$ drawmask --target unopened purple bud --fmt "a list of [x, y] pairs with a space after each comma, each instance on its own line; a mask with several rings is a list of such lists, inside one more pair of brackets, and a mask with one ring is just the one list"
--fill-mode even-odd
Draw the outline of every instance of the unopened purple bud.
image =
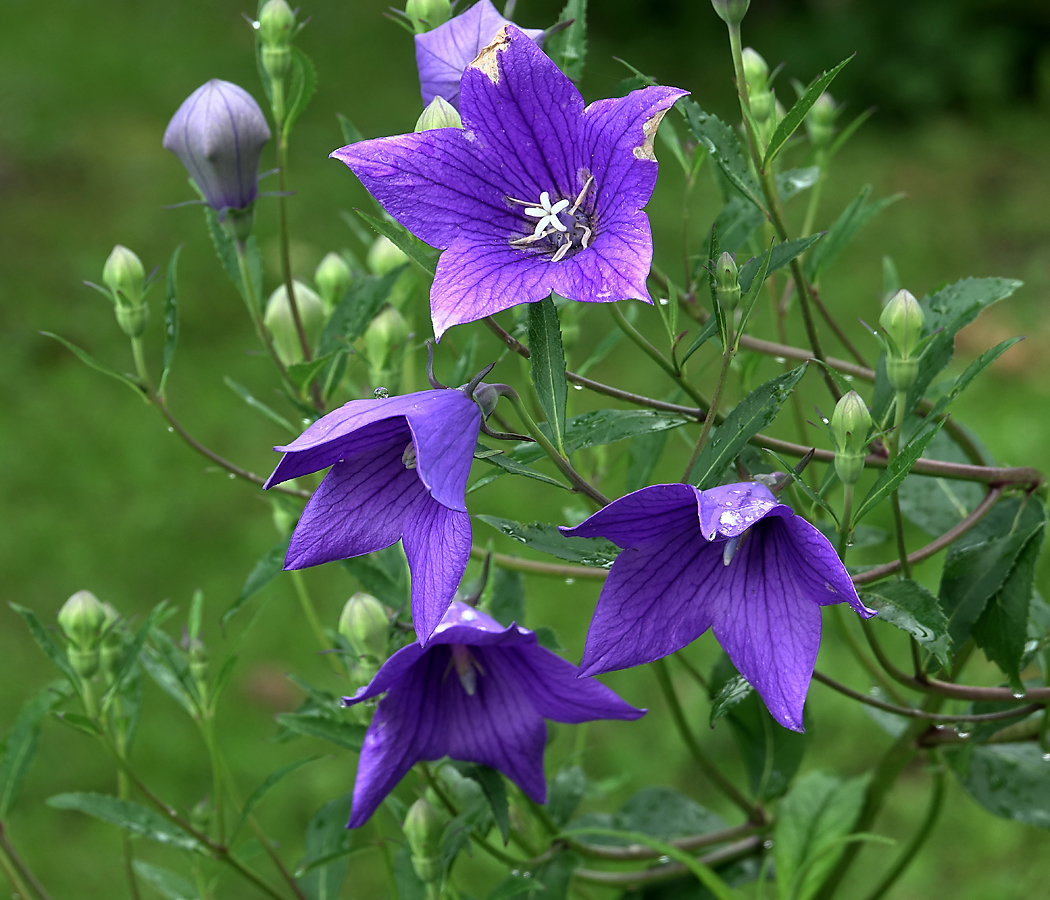
[[716, 12], [727, 24], [732, 25], [738, 24], [742, 21], [749, 8], [750, 0], [711, 0], [713, 8]]
[[258, 171], [262, 148], [272, 135], [261, 110], [251, 95], [237, 85], [213, 78], [191, 94], [174, 115], [165, 132], [163, 146], [179, 157], [208, 204], [218, 211], [244, 209], [252, 204], [258, 194]]

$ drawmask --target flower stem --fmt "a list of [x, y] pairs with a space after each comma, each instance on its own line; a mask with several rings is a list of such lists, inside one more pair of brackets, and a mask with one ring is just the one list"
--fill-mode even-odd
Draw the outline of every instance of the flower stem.
[[225, 807], [223, 795], [222, 766], [216, 742], [216, 737], [213, 718], [210, 712], [206, 712], [200, 721], [200, 727], [209, 755], [213, 781], [213, 803], [216, 819], [216, 839], [219, 844], [225, 844], [226, 840], [225, 815]]
[[0, 850], [0, 866], [11, 887], [14, 900], [33, 900], [32, 896], [20, 878], [13, 864], [4, 851]]
[[[609, 570], [571, 564], [551, 564], [498, 553], [491, 553], [492, 563], [504, 569], [530, 574], [537, 574], [570, 579], [581, 578], [599, 580], [605, 580]], [[475, 545], [471, 547], [470, 556], [481, 561], [487, 557], [487, 551]]]
[[144, 348], [143, 342], [141, 336], [132, 336], [131, 341], [133, 355], [136, 371], [143, 384], [146, 388], [148, 396], [152, 395], [153, 390], [145, 359]]
[[712, 423], [717, 416], [721, 400], [734, 352], [733, 329], [733, 323], [731, 314], [726, 314], [726, 321], [727, 332], [722, 357], [722, 363], [708, 415], [705, 416], [701, 432], [687, 464], [681, 481], [684, 485], [689, 483], [705, 442], [709, 434]]
[[294, 395], [298, 395], [300, 389], [289, 379], [286, 367], [277, 354], [276, 349], [263, 321], [259, 299], [256, 294], [250, 271], [245, 244], [244, 240], [235, 240], [235, 245], [241, 279], [244, 291], [244, 298], [256, 332], [257, 338], [270, 355], [280, 375]]
[[702, 771], [729, 800], [746, 814], [751, 822], [758, 825], [764, 824], [765, 816], [760, 808], [750, 803], [740, 792], [718, 769], [705, 753], [695, 738], [686, 720], [664, 659], [658, 659], [651, 664], [680, 736]]
[[[911, 567], [908, 556], [898, 490], [891, 492], [891, 504], [893, 512], [896, 538], [901, 571], [905, 579], [911, 579]], [[901, 433], [906, 412], [907, 391], [897, 390], [895, 404], [895, 421], [889, 444], [889, 462], [892, 463], [899, 453]]]
[[[21, 857], [7, 835], [4, 823], [0, 819], [0, 858], [4, 863], [5, 872], [10, 879], [12, 874], [23, 879], [40, 900], [51, 900], [50, 895], [29, 867]], [[31, 900], [30, 895], [23, 890], [25, 900]], [[12, 880], [12, 888], [16, 887], [15, 880]], [[12, 866], [12, 871], [7, 870], [7, 865]]]
[[839, 539], [837, 550], [839, 558], [844, 561], [847, 552], [852, 519], [852, 509], [854, 497], [854, 484], [845, 484], [843, 492], [843, 505], [840, 523]]
[[331, 649], [331, 643], [327, 638], [301, 573], [299, 570], [290, 570], [292, 580], [305, 617], [323, 652]]

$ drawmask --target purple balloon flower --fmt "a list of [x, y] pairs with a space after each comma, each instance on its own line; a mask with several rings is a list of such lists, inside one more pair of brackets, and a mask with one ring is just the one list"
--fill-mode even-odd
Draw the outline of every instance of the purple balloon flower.
[[258, 171], [262, 148], [271, 136], [265, 117], [255, 100], [242, 88], [229, 82], [212, 79], [192, 93], [177, 110], [164, 133], [163, 146], [177, 155], [210, 206], [218, 211], [243, 209], [255, 200], [258, 190]]
[[586, 106], [574, 85], [522, 30], [508, 24], [464, 72], [459, 90], [463, 126], [359, 142], [331, 154], [347, 164], [393, 217], [428, 244], [443, 249], [431, 290], [432, 320], [437, 337], [452, 325], [473, 321], [524, 302], [536, 302], [555, 292], [569, 299], [594, 303], [636, 298], [652, 303], [645, 285], [652, 261], [652, 239], [648, 220], [642, 209], [654, 190], [658, 169], [653, 149], [656, 128], [666, 112], [685, 91], [656, 85]]
[[[440, 96], [458, 109], [461, 77], [466, 69], [496, 36], [500, 29], [511, 23], [499, 13], [490, 0], [481, 0], [461, 15], [456, 16], [436, 29], [415, 36], [416, 58], [424, 107], [428, 106], [436, 96]], [[521, 29], [537, 46], [542, 46], [544, 32], [540, 29]]]
[[465, 488], [481, 423], [481, 412], [476, 402], [461, 390], [446, 389], [420, 392], [386, 399], [353, 400], [315, 422], [290, 444], [273, 448], [285, 454], [263, 487], [267, 487], [331, 466], [307, 504], [291, 538], [284, 569], [296, 569], [369, 553], [402, 541], [411, 572], [412, 616], [419, 641], [425, 644], [447, 610], [465, 570], [470, 553], [471, 527], [465, 504]]
[[366, 733], [355, 782], [350, 828], [362, 826], [380, 803], [417, 761], [450, 758], [482, 764], [503, 772], [537, 803], [547, 802], [543, 758], [547, 735], [544, 718], [573, 724], [598, 719], [636, 720], [646, 711], [629, 705], [597, 680], [577, 679], [578, 668], [537, 644], [535, 633], [515, 625], [504, 628], [489, 616], [457, 601], [453, 603], [425, 649], [415, 643], [397, 651], [380, 669], [369, 685], [343, 701], [348, 706], [385, 694]]
[[681, 649], [710, 628], [738, 670], [759, 693], [773, 717], [786, 728], [801, 732], [804, 703], [819, 646], [822, 606], [846, 601], [865, 618], [876, 614], [862, 604], [848, 574], [829, 541], [814, 526], [779, 502], [763, 483], [739, 483], [702, 491], [684, 483], [650, 486], [616, 500], [574, 528], [560, 528], [565, 535], [607, 538], [623, 548], [606, 579], [586, 639], [580, 674], [591, 675], [653, 661]]

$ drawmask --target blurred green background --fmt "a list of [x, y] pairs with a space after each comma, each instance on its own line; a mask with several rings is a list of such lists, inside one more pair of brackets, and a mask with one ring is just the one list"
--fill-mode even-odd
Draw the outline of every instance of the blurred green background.
[[[172, 407], [196, 436], [229, 458], [264, 474], [283, 435], [244, 406], [221, 382], [228, 374], [269, 400], [274, 385], [237, 297], [218, 266], [198, 208], [165, 209], [191, 196], [180, 164], [159, 146], [166, 122], [185, 96], [211, 76], [235, 81], [261, 98], [244, 0], [103, 0], [4, 0], [0, 44], [0, 506], [2, 599], [32, 607], [48, 625], [67, 595], [87, 587], [128, 615], [139, 615], [165, 597], [184, 609], [195, 587], [204, 589], [212, 659], [226, 655], [217, 622], [254, 563], [276, 540], [268, 506], [254, 489], [209, 470], [127, 389], [88, 370], [38, 330], [57, 331], [120, 370], [132, 365], [108, 304], [80, 281], [97, 280], [113, 243], [127, 243], [152, 269], [184, 243], [180, 273], [182, 337], [168, 394]], [[905, 285], [920, 296], [941, 283], [972, 275], [1021, 278], [1026, 287], [959, 335], [958, 364], [1013, 334], [1027, 334], [958, 405], [958, 417], [976, 430], [1000, 462], [1050, 467], [1050, 215], [1050, 6], [1043, 0], [794, 0], [753, 0], [744, 39], [785, 70], [777, 84], [781, 95], [857, 50], [833, 91], [853, 115], [874, 104], [880, 111], [835, 161], [817, 221], [827, 225], [866, 182], [876, 195], [907, 194], [871, 224], [824, 280], [824, 296], [843, 322], [877, 319], [883, 253], [894, 257]], [[361, 249], [338, 213], [366, 201], [354, 177], [326, 155], [342, 143], [334, 114], [342, 111], [369, 137], [411, 130], [420, 109], [411, 39], [382, 15], [384, 0], [318, 0], [301, 11], [313, 19], [298, 41], [319, 69], [319, 89], [293, 140], [289, 174], [294, 264], [305, 277], [328, 250]], [[73, 790], [113, 791], [113, 768], [88, 737], [48, 722], [36, 763], [10, 825], [12, 836], [58, 899], [125, 897], [116, 830], [42, 804], [52, 794]], [[587, 100], [609, 95], [626, 72], [612, 57], [621, 57], [663, 82], [689, 88], [704, 107], [731, 118], [734, 104], [725, 29], [701, 0], [592, 0], [589, 59], [581, 87]], [[242, 646], [238, 671], [222, 705], [221, 736], [243, 795], [282, 763], [330, 747], [272, 743], [274, 713], [294, 708], [301, 698], [287, 671], [338, 689], [304, 625], [288, 580], [282, 577], [258, 599], [268, 606]], [[892, 897], [1050, 898], [1050, 844], [1044, 831], [991, 818], [952, 783], [945, 815], [934, 838]], [[586, 768], [595, 779], [622, 776], [594, 807], [611, 809], [646, 783], [670, 783], [730, 816], [687, 759], [647, 672], [628, 672], [607, 679], [631, 701], [653, 709], [643, 724], [592, 726]], [[185, 810], [210, 790], [206, 753], [183, 711], [150, 684], [134, 761], [161, 796]], [[808, 724], [814, 737], [804, 767], [828, 766], [850, 776], [871, 766], [888, 739], [862, 712], [815, 685]], [[260, 809], [262, 821], [294, 859], [311, 813], [352, 786], [354, 761], [344, 753], [291, 776]], [[0, 612], [0, 728], [53, 674], [6, 603]], [[552, 624], [577, 659], [597, 588], [529, 579], [529, 624]], [[470, 496], [476, 511], [561, 522], [564, 499], [505, 480]], [[660, 265], [676, 267], [682, 178], [666, 155], [651, 210]], [[928, 780], [917, 764], [905, 773], [878, 830], [909, 835], [925, 802]], [[662, 397], [666, 389], [641, 355], [623, 343], [595, 376]], [[338, 570], [306, 573], [323, 615], [332, 625], [353, 584]], [[354, 859], [343, 897], [385, 896], [378, 858], [369, 853]], [[260, 201], [256, 229], [268, 262], [267, 291], [276, 286], [275, 205]], [[842, 896], [860, 896], [894, 851], [867, 849]], [[520, 0], [516, 19], [542, 28], [558, 17], [558, 0]], [[716, 193], [705, 173], [694, 199], [697, 235], [718, 212]], [[865, 688], [862, 675], [826, 640], [820, 665]], [[586, 313], [577, 363], [610, 325], [600, 310]], [[703, 733], [733, 773], [740, 770], [728, 733]], [[552, 769], [572, 753], [572, 729], [564, 727], [547, 755]], [[623, 490], [622, 447], [613, 447], [605, 490]], [[682, 684], [697, 727], [707, 720], [707, 701]], [[139, 843], [142, 856], [178, 868], [177, 855]], [[690, 653], [706, 666], [717, 650], [708, 634]], [[218, 897], [255, 896], [224, 876]], [[159, 294], [148, 340], [159, 359]], [[666, 475], [673, 480], [683, 451], [675, 439]], [[643, 329], [659, 336], [656, 312], [642, 310]], [[574, 412], [604, 404], [573, 394]], [[772, 377], [778, 366], [766, 360], [755, 379]], [[484, 338], [482, 359], [495, 358], [497, 347]], [[937, 559], [919, 572], [936, 582]], [[495, 877], [477, 860], [483, 884]], [[647, 772], [656, 744], [661, 765]], [[1050, 589], [1044, 560], [1040, 589]], [[520, 374], [510, 359], [504, 377]]]

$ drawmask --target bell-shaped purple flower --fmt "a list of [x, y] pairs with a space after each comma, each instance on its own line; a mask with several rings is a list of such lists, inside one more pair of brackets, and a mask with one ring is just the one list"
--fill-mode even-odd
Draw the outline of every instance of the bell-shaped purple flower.
[[402, 540], [411, 572], [412, 616], [419, 641], [425, 644], [445, 613], [465, 572], [470, 550], [471, 528], [465, 505], [465, 489], [481, 423], [481, 412], [476, 402], [460, 390], [446, 389], [420, 392], [391, 398], [355, 400], [317, 420], [290, 444], [273, 448], [285, 454], [264, 487], [331, 467], [307, 504], [291, 538], [284, 569], [296, 569], [374, 552]]
[[[499, 13], [490, 0], [481, 0], [464, 12], [435, 29], [415, 36], [416, 59], [424, 108], [428, 106], [439, 95], [458, 109], [461, 77], [466, 69], [496, 36], [500, 29], [511, 23]], [[544, 33], [541, 29], [521, 29], [537, 46], [542, 46]]]
[[358, 142], [331, 154], [347, 164], [393, 217], [428, 244], [443, 250], [431, 290], [432, 325], [438, 338], [451, 325], [473, 321], [524, 302], [537, 302], [553, 292], [575, 301], [608, 302], [634, 297], [651, 303], [645, 282], [653, 259], [650, 226], [643, 209], [655, 187], [658, 165], [652, 148], [657, 126], [665, 113], [685, 91], [657, 85], [585, 106], [579, 91], [523, 31], [507, 24], [464, 72], [460, 85], [460, 110], [464, 126]]
[[515, 625], [505, 628], [489, 616], [458, 601], [453, 603], [425, 649], [414, 643], [396, 652], [380, 669], [369, 685], [343, 701], [348, 706], [386, 693], [379, 702], [363, 743], [354, 789], [350, 828], [362, 826], [380, 803], [417, 761], [450, 758], [481, 764], [503, 772], [537, 803], [547, 802], [543, 758], [547, 735], [544, 718], [572, 724], [599, 719], [635, 720], [644, 714], [594, 679], [577, 679], [578, 667], [538, 645], [535, 633]]
[[265, 117], [255, 100], [242, 88], [229, 82], [212, 79], [192, 93], [177, 110], [165, 131], [163, 146], [177, 155], [210, 206], [218, 211], [243, 209], [254, 201], [258, 192], [259, 165], [262, 149], [271, 136]]
[[764, 484], [742, 482], [701, 491], [687, 484], [669, 484], [647, 487], [616, 500], [574, 528], [560, 528], [566, 536], [605, 537], [623, 548], [606, 579], [586, 639], [580, 674], [591, 675], [653, 661], [681, 649], [710, 628], [738, 671], [759, 693], [773, 717], [786, 728], [802, 732], [803, 709], [819, 646], [822, 606], [846, 601], [865, 618], [876, 614], [862, 604], [848, 574], [829, 541], [814, 526], [779, 502]]

